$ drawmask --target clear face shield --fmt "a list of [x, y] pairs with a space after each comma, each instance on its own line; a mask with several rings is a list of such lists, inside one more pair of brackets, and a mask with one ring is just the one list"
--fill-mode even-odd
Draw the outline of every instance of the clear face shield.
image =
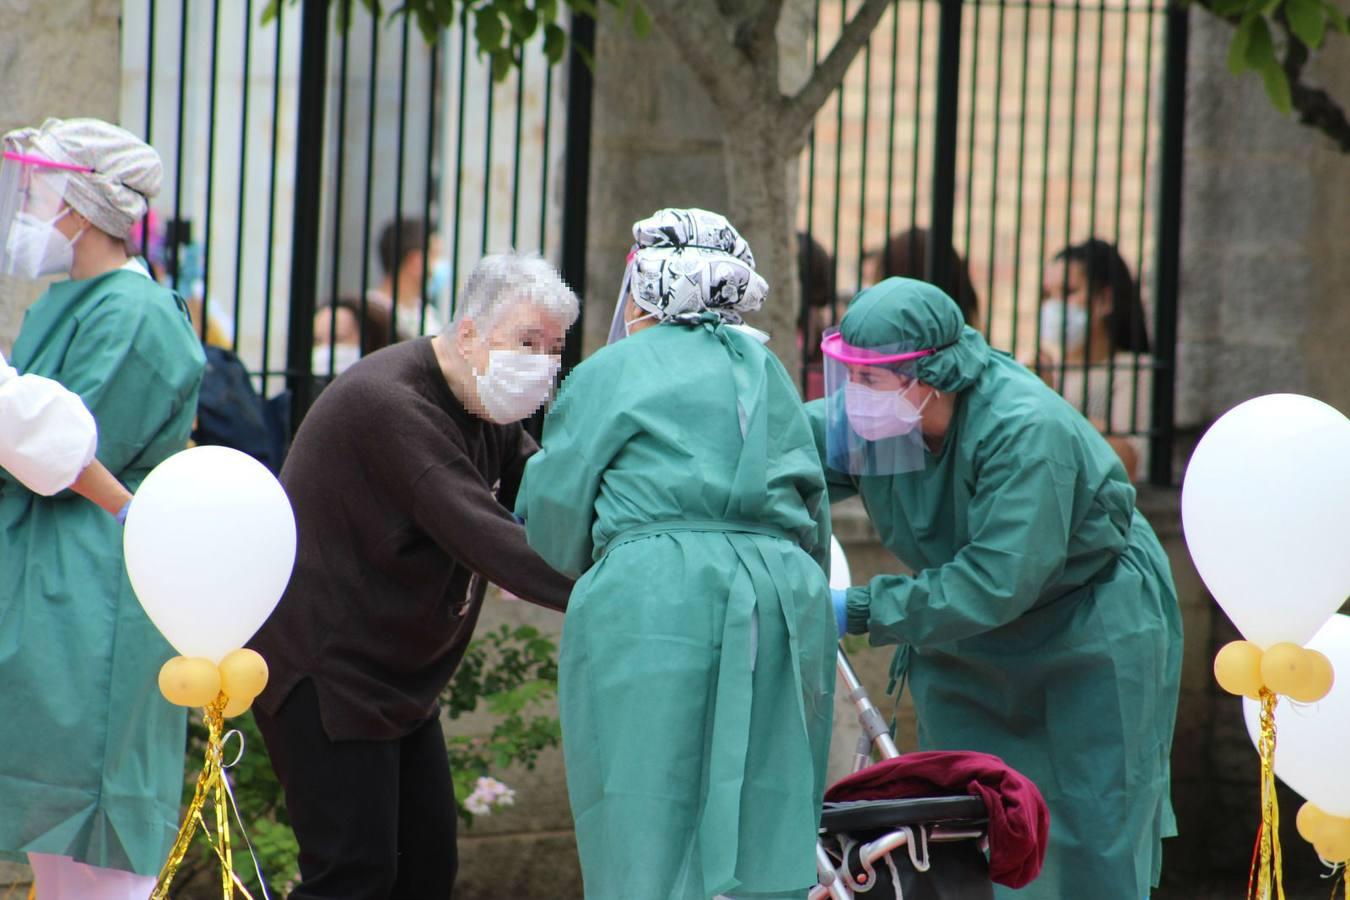
[[856, 347], [846, 343], [837, 329], [829, 329], [822, 340], [827, 437], [827, 465], [834, 470], [860, 476], [901, 474], [925, 468], [925, 448], [922, 430], [922, 410], [934, 393], [916, 379], [917, 361], [936, 351], [928, 348], [919, 349], [896, 345], [877, 348]]
[[68, 272], [73, 261], [73, 243], [56, 229], [56, 222], [70, 211], [64, 200], [66, 184], [72, 172], [90, 172], [88, 168], [20, 153], [7, 147], [0, 165], [0, 274], [29, 280]]

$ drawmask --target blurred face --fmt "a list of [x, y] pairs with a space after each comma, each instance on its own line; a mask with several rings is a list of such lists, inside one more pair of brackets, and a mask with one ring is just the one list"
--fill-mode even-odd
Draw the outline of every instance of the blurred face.
[[850, 383], [857, 384], [875, 391], [902, 391], [907, 390], [917, 382], [913, 377], [902, 375], [888, 368], [872, 366], [850, 365], [848, 369]]
[[487, 371], [492, 350], [549, 356], [560, 362], [568, 323], [562, 319], [539, 308], [532, 303], [514, 303], [486, 332], [479, 332], [473, 320], [467, 319], [460, 324], [459, 337], [459, 351], [475, 370], [481, 373]]
[[1064, 300], [1066, 304], [1083, 308], [1088, 306], [1087, 282], [1083, 268], [1080, 263], [1054, 259], [1047, 267], [1041, 293], [1042, 300], [1056, 298]]

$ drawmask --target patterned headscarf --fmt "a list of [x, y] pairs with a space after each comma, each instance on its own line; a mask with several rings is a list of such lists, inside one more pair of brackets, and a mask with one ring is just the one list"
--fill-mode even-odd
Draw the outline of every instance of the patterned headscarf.
[[698, 209], [664, 209], [632, 226], [636, 245], [629, 264], [632, 294], [637, 305], [662, 321], [697, 322], [705, 311], [713, 312], [726, 323], [740, 324], [742, 313], [760, 309], [768, 292], [768, 284], [755, 270], [754, 257], [746, 241], [722, 215]]

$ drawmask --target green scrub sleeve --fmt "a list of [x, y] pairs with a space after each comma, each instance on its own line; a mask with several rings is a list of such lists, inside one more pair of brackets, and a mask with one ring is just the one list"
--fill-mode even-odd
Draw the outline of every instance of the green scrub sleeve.
[[569, 375], [545, 421], [541, 449], [529, 459], [516, 503], [515, 514], [524, 520], [528, 543], [554, 568], [576, 579], [593, 563], [592, 530], [602, 475], [619, 449], [634, 431], [623, 412], [606, 414], [605, 408], [612, 403], [613, 387], [595, 383], [590, 374], [594, 367], [580, 366]]
[[1066, 465], [1046, 458], [1019, 458], [1010, 447], [984, 467], [967, 513], [971, 537], [950, 562], [922, 570], [913, 576], [879, 575], [865, 585], [851, 588], [847, 595], [849, 631], [868, 632], [873, 645], [902, 643], [922, 646], [958, 641], [1009, 624], [1039, 601], [1045, 587], [1063, 571], [1069, 536], [1075, 472]]
[[[127, 315], [128, 304], [119, 304], [108, 312], [97, 310], [78, 326], [65, 358], [73, 364], [62, 372], [59, 380], [82, 398], [99, 425], [97, 459], [116, 476], [132, 466], [146, 447], [147, 436], [158, 434], [177, 413], [182, 402], [180, 373], [163, 371], [168, 362], [150, 357], [139, 348], [160, 343], [141, 332], [181, 328], [182, 324], [166, 320], [172, 314], [147, 305], [137, 317]], [[180, 364], [186, 366], [192, 361], [184, 358]]]

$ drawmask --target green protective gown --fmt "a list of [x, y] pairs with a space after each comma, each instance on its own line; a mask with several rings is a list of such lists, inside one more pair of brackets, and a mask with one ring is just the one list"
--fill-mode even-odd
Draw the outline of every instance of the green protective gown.
[[[65, 855], [92, 865], [157, 874], [175, 833], [183, 774], [186, 712], [163, 701], [157, 687], [158, 668], [174, 653], [145, 616], [125, 576], [121, 528], [103, 509], [67, 491], [48, 499], [32, 493], [0, 469], [0, 724], [0, 851], [12, 856], [29, 851]], [[17, 369], [55, 379], [82, 397], [99, 425], [98, 459], [133, 492], [154, 465], [187, 446], [205, 361], [181, 300], [141, 273], [120, 269], [94, 278], [56, 283], [27, 311], [12, 357]]]
[[[995, 754], [1036, 782], [1050, 806], [1050, 845], [1039, 880], [1005, 896], [1071, 900], [1140, 900], [1159, 879], [1162, 838], [1176, 833], [1169, 795], [1169, 763], [1183, 649], [1179, 610], [1166, 556], [1146, 520], [1134, 507], [1134, 492], [1116, 455], [1085, 418], [1023, 366], [988, 347], [978, 333], [962, 326], [957, 306], [935, 287], [893, 278], [856, 297], [840, 324], [846, 341], [857, 346], [883, 346], [907, 339], [919, 347], [950, 347], [920, 362], [917, 375], [925, 383], [957, 395], [954, 415], [939, 451], [927, 453], [924, 470], [900, 475], [859, 477], [828, 471], [832, 500], [859, 494], [885, 546], [916, 575], [881, 575], [846, 592], [850, 632], [867, 632], [873, 645], [898, 644], [896, 675], [907, 679], [917, 710], [920, 744], [924, 749], [977, 750]], [[824, 456], [825, 400], [807, 406], [818, 443]]]
[[828, 501], [819, 458], [794, 387], [780, 363], [757, 340], [706, 315], [702, 324], [652, 326], [592, 356], [569, 375], [546, 422], [540, 449], [527, 466], [517, 505], [531, 545], [554, 567], [578, 578], [565, 618], [560, 665], [560, 704], [567, 779], [587, 897], [596, 900], [702, 900], [721, 892], [746, 897], [800, 897], [815, 881], [814, 842], [824, 784], [831, 725], [836, 632], [825, 573], [829, 549]]

